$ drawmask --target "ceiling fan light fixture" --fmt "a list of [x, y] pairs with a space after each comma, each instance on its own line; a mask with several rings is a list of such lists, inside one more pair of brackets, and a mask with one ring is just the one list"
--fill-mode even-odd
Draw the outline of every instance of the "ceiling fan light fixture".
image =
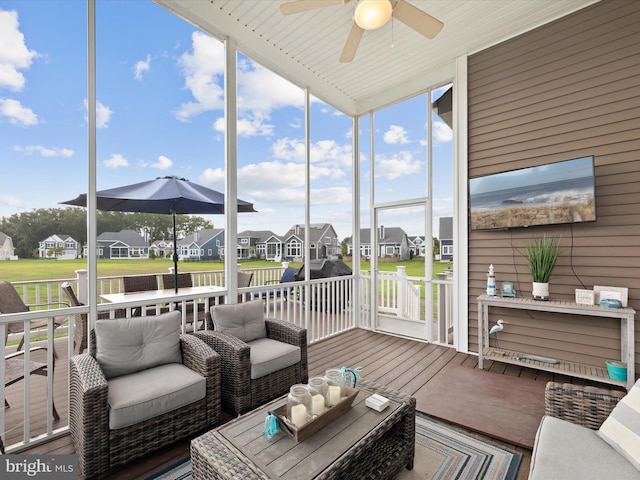
[[361, 28], [365, 30], [374, 30], [383, 26], [391, 18], [393, 9], [390, 0], [360, 0], [355, 8], [354, 19], [355, 23]]

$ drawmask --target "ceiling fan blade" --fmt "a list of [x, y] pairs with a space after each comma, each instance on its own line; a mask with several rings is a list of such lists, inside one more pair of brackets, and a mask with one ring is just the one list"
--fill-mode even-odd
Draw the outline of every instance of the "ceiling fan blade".
[[292, 1], [280, 4], [280, 10], [281, 14], [286, 15], [299, 13], [319, 8], [321, 8], [338, 4], [348, 3], [349, 0], [299, 0], [295, 1]]
[[354, 58], [360, 42], [364, 32], [364, 30], [360, 27], [354, 21], [342, 51], [339, 61], [341, 63], [347, 63], [351, 62]]
[[427, 38], [432, 39], [440, 32], [444, 25], [444, 23], [432, 16], [403, 0], [398, 0], [393, 10], [392, 16]]

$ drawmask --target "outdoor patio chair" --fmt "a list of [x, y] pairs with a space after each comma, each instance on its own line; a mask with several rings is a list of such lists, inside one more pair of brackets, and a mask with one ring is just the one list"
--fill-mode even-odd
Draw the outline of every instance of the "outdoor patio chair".
[[203, 340], [221, 356], [222, 381], [222, 404], [240, 415], [289, 391], [292, 384], [307, 382], [308, 376], [307, 341], [307, 330], [287, 321], [264, 317], [263, 301], [259, 299], [239, 304], [219, 305], [212, 307], [211, 313], [215, 330], [204, 330], [192, 334]]
[[[178, 288], [184, 288], [193, 287], [193, 283], [191, 273], [179, 273], [177, 284]], [[163, 282], [163, 289], [175, 289], [176, 285], [176, 281], [175, 274], [165, 274], [162, 276]], [[186, 321], [188, 325], [193, 325], [194, 302], [186, 302]], [[202, 322], [202, 327], [204, 327], [206, 316], [206, 309], [204, 303], [198, 302], [197, 307], [198, 312], [197, 317], [198, 322]], [[182, 306], [180, 302], [176, 302], [176, 309], [181, 311]]]
[[[153, 275], [146, 275], [124, 276], [123, 279], [123, 288], [125, 293], [141, 292], [148, 291], [157, 290], [159, 289], [156, 275], [152, 274]], [[157, 314], [156, 305], [145, 307], [144, 312], [145, 315], [153, 315]], [[142, 315], [142, 308], [138, 307], [132, 311], [133, 316], [138, 316]], [[164, 313], [170, 310], [169, 309], [161, 306], [160, 313]]]
[[[237, 272], [237, 288], [245, 288], [250, 287], [252, 280], [253, 276], [253, 272]], [[248, 293], [238, 295], [238, 303], [251, 299], [251, 295]]]
[[220, 414], [220, 356], [203, 342], [191, 335], [180, 333], [180, 312], [172, 311], [161, 315], [97, 320], [91, 335], [91, 352], [71, 357], [70, 362], [69, 426], [78, 459], [80, 474], [87, 477], [104, 476], [112, 469], [179, 440], [189, 438], [209, 429], [218, 422]]
[[[286, 301], [293, 287], [285, 287], [281, 285], [281, 286], [270, 289], [252, 293], [252, 298], [260, 298], [264, 299], [278, 297], [283, 297]], [[294, 282], [296, 281], [295, 276], [297, 269], [288, 266], [283, 273], [280, 280], [271, 281], [267, 281], [266, 285], [276, 283], [282, 284]]]
[[[5, 281], [0, 281], [0, 314], [17, 313], [26, 312], [30, 311], [30, 307], [47, 306], [47, 307], [56, 306], [67, 305], [66, 303], [60, 302], [41, 304], [25, 304], [13, 285], [9, 282]], [[24, 343], [24, 322], [12, 322], [7, 325], [7, 336], [5, 339], [5, 345], [9, 334], [16, 334], [23, 333], [18, 346], [16, 350], [22, 350]], [[30, 331], [46, 328], [48, 324], [48, 320], [44, 319], [30, 322]], [[63, 316], [54, 317], [53, 321], [54, 335], [56, 329], [69, 320], [67, 316]], [[57, 356], [54, 344], [54, 355]]]
[[[87, 321], [88, 317], [87, 314], [80, 314], [75, 315], [74, 338], [73, 351], [75, 355], [82, 353], [87, 349], [88, 325]], [[64, 282], [61, 286], [69, 301], [69, 306], [84, 306], [85, 304], [79, 301], [72, 287], [68, 282]], [[115, 311], [115, 318], [123, 318], [127, 315], [124, 309], [119, 309]], [[110, 312], [98, 312], [98, 319], [110, 318]]]
[[[25, 379], [25, 351], [21, 350], [9, 354], [5, 356], [5, 388], [18, 382]], [[38, 375], [46, 377], [48, 373], [48, 364], [31, 360], [30, 359], [27, 373], [30, 375]], [[31, 354], [38, 351], [47, 351], [47, 347], [35, 347], [29, 349]], [[54, 420], [59, 420], [60, 418], [53, 401], [52, 400]], [[5, 397], [5, 409], [10, 407]], [[55, 356], [54, 363], [55, 365]]]

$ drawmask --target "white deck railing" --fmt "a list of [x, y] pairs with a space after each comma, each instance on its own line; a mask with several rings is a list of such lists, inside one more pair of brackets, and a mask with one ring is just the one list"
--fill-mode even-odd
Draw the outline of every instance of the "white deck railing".
[[[364, 272], [359, 279], [360, 311], [353, 311], [354, 276], [346, 276], [279, 284], [284, 267], [261, 268], [242, 270], [254, 272], [252, 287], [238, 289], [238, 294], [245, 301], [252, 298], [264, 298], [266, 317], [282, 318], [306, 328], [310, 344], [360, 326], [369, 329], [370, 281], [369, 272]], [[17, 419], [0, 409], [0, 433], [4, 439], [6, 433], [21, 428], [23, 432], [22, 439], [7, 446], [7, 452], [14, 452], [68, 432], [68, 425], [53, 430], [53, 393], [54, 377], [58, 390], [63, 381], [68, 392], [68, 378], [64, 375], [47, 375], [47, 416], [45, 428], [34, 435], [29, 408], [25, 409], [24, 419]], [[379, 312], [421, 319], [421, 284], [401, 273], [380, 275], [381, 289]], [[54, 333], [68, 333], [66, 345], [70, 357], [73, 353], [73, 329], [76, 315], [89, 313], [89, 306], [37, 311], [0, 315], [0, 334], [5, 333], [6, 325], [12, 322], [27, 322], [37, 319], [48, 318], [47, 332], [41, 332], [46, 338], [48, 372], [54, 372], [53, 324], [55, 317], [67, 317], [68, 324]], [[86, 297], [86, 272], [80, 270], [76, 278], [31, 282], [16, 282], [14, 285], [26, 303], [51, 303], [67, 301], [60, 284], [69, 282], [82, 300]], [[440, 279], [433, 282], [437, 284], [436, 293], [437, 316], [433, 320], [437, 323], [438, 341], [446, 339], [452, 325], [450, 280]], [[221, 291], [217, 297], [200, 299], [185, 294], [172, 297], [171, 308], [175, 308], [176, 303], [182, 303], [183, 329], [192, 321], [198, 330], [204, 327], [196, 321], [197, 309], [193, 309], [194, 318], [187, 320], [185, 303], [198, 300], [206, 302], [206, 309], [223, 299], [228, 303], [226, 291]], [[194, 286], [218, 285], [224, 287], [224, 273], [219, 271], [192, 272]], [[99, 294], [122, 292], [122, 277], [101, 277], [98, 282]], [[130, 313], [134, 308], [148, 306], [148, 300], [113, 304], [103, 303], [97, 305], [98, 312], [109, 312], [124, 308]], [[25, 369], [23, 405], [31, 405], [31, 377]], [[29, 348], [38, 334], [26, 328], [25, 349]], [[3, 383], [0, 387], [0, 401], [4, 404], [5, 388]], [[0, 366], [0, 376], [4, 377], [4, 362]], [[0, 347], [3, 354], [13, 348]], [[162, 305], [156, 305], [158, 313]], [[30, 360], [28, 352], [24, 360]]]

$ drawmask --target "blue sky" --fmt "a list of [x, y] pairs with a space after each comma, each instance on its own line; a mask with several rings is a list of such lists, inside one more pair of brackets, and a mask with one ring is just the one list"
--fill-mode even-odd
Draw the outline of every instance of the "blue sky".
[[[98, 102], [97, 167], [97, 189], [110, 188], [166, 175], [178, 175], [223, 192], [224, 186], [223, 100], [223, 48], [219, 42], [149, 1], [97, 1], [97, 98]], [[0, 1], [0, 161], [4, 170], [0, 180], [0, 217], [37, 208], [50, 208], [87, 190], [87, 89], [86, 4], [82, 1]], [[282, 235], [291, 225], [304, 222], [304, 115], [302, 90], [239, 54], [239, 103], [238, 178], [239, 198], [253, 202], [259, 213], [239, 215], [239, 229], [270, 230]], [[376, 201], [382, 202], [426, 196], [426, 99], [423, 95], [375, 114]], [[351, 138], [351, 119], [314, 98], [311, 109], [311, 222], [333, 223], [340, 238], [351, 235]], [[451, 215], [451, 131], [437, 118], [434, 127], [434, 217]], [[363, 226], [368, 226], [369, 184], [368, 151], [362, 151], [361, 171], [364, 177], [361, 202], [364, 210]], [[415, 222], [399, 213], [391, 221], [415, 235]], [[368, 149], [369, 121], [361, 124], [362, 146]], [[223, 227], [222, 216], [208, 216], [217, 227]]]

